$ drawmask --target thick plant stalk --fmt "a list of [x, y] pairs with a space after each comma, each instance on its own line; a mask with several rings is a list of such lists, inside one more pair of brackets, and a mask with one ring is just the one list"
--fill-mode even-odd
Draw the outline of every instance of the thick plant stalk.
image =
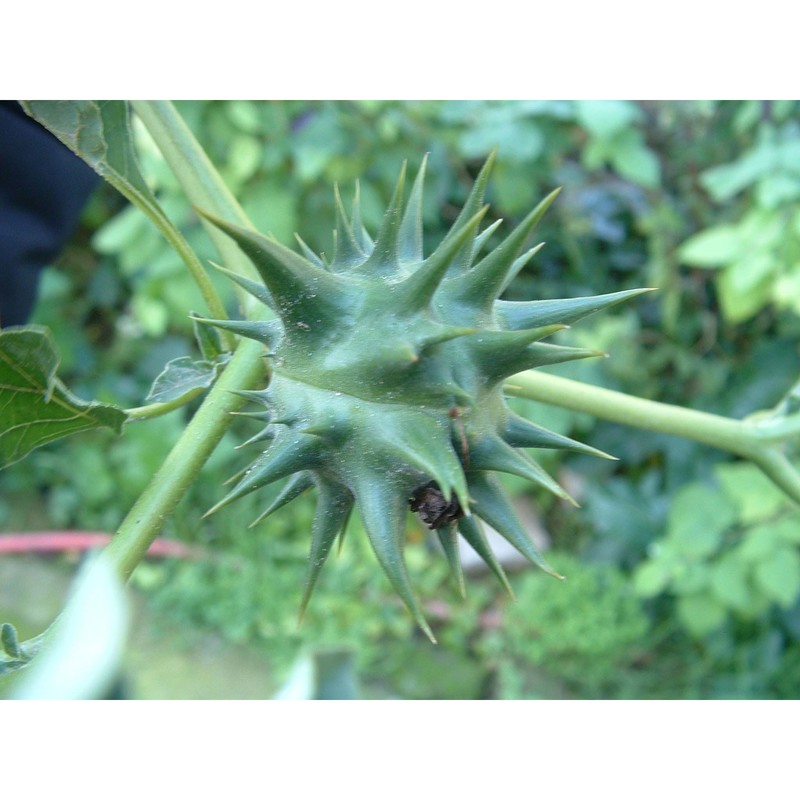
[[[265, 363], [262, 357], [263, 345], [247, 339], [241, 341], [234, 356], [169, 455], [125, 519], [107, 550], [121, 576], [127, 580], [162, 527], [164, 519], [171, 514], [230, 425], [230, 412], [240, 407], [244, 400], [232, 392], [254, 386], [265, 375]], [[134, 101], [133, 105], [181, 183], [191, 202], [215, 210], [222, 216], [249, 225], [246, 215], [229, 191], [200, 146], [171, 103], [163, 101]], [[254, 273], [251, 264], [226, 237], [210, 225], [209, 231], [226, 267], [236, 274]], [[150, 415], [142, 409], [141, 417]]]
[[753, 452], [753, 444], [747, 434], [747, 423], [707, 413], [648, 400], [538, 371], [528, 371], [511, 377], [505, 384], [505, 391], [510, 394], [585, 413], [611, 421], [656, 432], [670, 434], [690, 439], [747, 457]]
[[[132, 101], [131, 105], [148, 130], [178, 180], [191, 203], [200, 208], [212, 212], [229, 221], [249, 228], [253, 226], [246, 213], [231, 193], [201, 146], [171, 102], [167, 101]], [[203, 220], [206, 230], [225, 266], [235, 273], [253, 278], [258, 277], [252, 265], [231, 240], [223, 234], [214, 226]], [[264, 308], [253, 303], [246, 293], [240, 291], [238, 295], [244, 311], [250, 311]]]
[[589, 414], [599, 418], [625, 425], [693, 440], [747, 458], [760, 467], [769, 478], [796, 502], [800, 503], [800, 475], [778, 448], [786, 437], [796, 433], [788, 424], [781, 440], [764, 434], [764, 426], [754, 421], [736, 420], [708, 413], [639, 398], [539, 371], [528, 371], [514, 376], [505, 383], [505, 391], [509, 394]]
[[149, 546], [161, 530], [165, 518], [171, 514], [224, 434], [230, 422], [230, 412], [242, 406], [243, 399], [232, 391], [254, 385], [263, 375], [263, 360], [260, 355], [263, 348], [256, 342], [244, 340], [201, 406], [160, 468], [126, 517], [106, 551], [121, 577], [127, 579], [144, 556]]

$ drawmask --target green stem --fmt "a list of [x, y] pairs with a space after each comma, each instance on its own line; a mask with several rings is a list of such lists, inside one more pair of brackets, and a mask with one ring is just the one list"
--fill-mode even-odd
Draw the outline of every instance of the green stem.
[[259, 357], [263, 350], [262, 344], [245, 339], [239, 345], [233, 357], [170, 453], [124, 520], [106, 552], [122, 578], [127, 579], [135, 568], [162, 527], [165, 518], [171, 514], [224, 434], [229, 424], [229, 414], [241, 406], [244, 401], [230, 390], [252, 387], [264, 376], [263, 359]]
[[788, 416], [763, 418], [753, 417], [747, 420], [752, 427], [754, 433], [762, 442], [783, 442], [792, 437], [800, 435], [800, 414], [796, 413]]
[[505, 389], [510, 394], [590, 414], [596, 417], [630, 426], [690, 439], [749, 458], [759, 447], [747, 423], [708, 413], [639, 398], [539, 371], [528, 371], [514, 376], [507, 381]]
[[197, 387], [197, 388], [172, 401], [150, 404], [125, 410], [130, 422], [141, 421], [161, 416], [185, 405], [205, 391], [204, 387]]
[[[104, 144], [104, 150], [100, 153], [81, 139], [80, 126], [76, 130], [71, 122], [65, 126], [56, 122], [58, 114], [55, 110], [60, 101], [22, 101], [25, 111], [42, 124], [146, 215], [180, 256], [196, 283], [213, 318], [223, 319], [227, 317], [224, 305], [218, 295], [212, 282], [197, 256], [176, 226], [171, 222], [155, 198], [138, 178], [138, 168], [135, 164], [130, 172], [124, 166], [126, 147], [122, 148], [113, 158], [109, 156], [110, 144]], [[78, 117], [84, 112], [88, 113], [92, 130], [99, 125], [105, 138], [104, 121], [96, 103], [90, 101], [64, 102]], [[132, 139], [127, 108], [125, 109], [125, 130], [116, 129], [108, 132], [110, 138]], [[227, 332], [222, 333], [227, 350], [232, 348], [233, 340]], [[115, 100], [115, 105], [129, 105]]]
[[[509, 394], [589, 414], [602, 419], [648, 430], [678, 436], [728, 451], [748, 459], [756, 465], [781, 489], [796, 502], [800, 504], [800, 474], [779, 449], [785, 439], [778, 440], [772, 435], [765, 435], [758, 422], [734, 420], [716, 415], [639, 398], [539, 371], [530, 371], [513, 376], [504, 387]], [[783, 434], [796, 435], [796, 425], [790, 424], [783, 429]]]
[[[240, 407], [243, 400], [230, 391], [253, 387], [264, 375], [263, 345], [250, 340], [242, 340], [231, 360], [163, 464], [130, 511], [107, 550], [121, 575], [127, 579], [163, 525], [164, 519], [171, 514], [222, 437], [230, 422], [230, 412]], [[162, 101], [133, 101], [134, 109], [147, 127], [192, 203], [240, 224], [250, 225], [248, 218], [231, 194], [202, 149], [171, 103]], [[253, 267], [231, 240], [215, 228], [207, 229], [225, 265], [231, 270], [257, 277]], [[132, 410], [137, 418], [157, 414], [161, 409], [144, 407]]]
[[[211, 314], [218, 319], [227, 319], [227, 312], [213, 284], [197, 256], [183, 236], [166, 218], [162, 219], [158, 214], [151, 214], [147, 209], [140, 205], [139, 207], [145, 212], [181, 257], [195, 281]], [[220, 335], [226, 350], [233, 349], [233, 339], [227, 332], [221, 331]], [[117, 186], [120, 191], [125, 193], [123, 189]]]
[[[242, 226], [253, 228], [252, 222], [226, 186], [208, 158], [205, 152], [170, 101], [131, 101], [137, 115], [143, 122], [177, 178], [190, 202], [197, 207]], [[224, 265], [231, 270], [254, 279], [259, 279], [255, 269], [231, 238], [206, 221], [201, 220]], [[245, 308], [250, 308], [250, 300], [248, 296]], [[245, 299], [244, 293], [239, 300]]]
[[773, 448], [766, 448], [752, 457], [752, 461], [781, 489], [796, 502], [800, 504], [800, 475], [784, 454]]
[[[251, 226], [250, 220], [222, 179], [188, 126], [170, 101], [134, 101], [130, 102], [136, 113], [144, 123], [173, 171], [179, 179], [186, 194], [192, 202], [203, 202], [207, 209], [240, 225]], [[209, 228], [211, 232], [217, 229]]]

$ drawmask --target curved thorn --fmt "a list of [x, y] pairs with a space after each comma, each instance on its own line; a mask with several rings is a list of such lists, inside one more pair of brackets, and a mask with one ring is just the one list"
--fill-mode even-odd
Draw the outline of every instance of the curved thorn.
[[357, 475], [354, 491], [369, 540], [382, 568], [418, 625], [434, 644], [436, 641], [413, 591], [403, 556], [403, 545], [407, 512], [407, 499], [404, 492], [385, 482], [385, 477], [376, 473]]
[[423, 260], [423, 233], [422, 208], [425, 173], [429, 154], [425, 154], [414, 182], [400, 226], [399, 235], [399, 249], [398, 254], [401, 262], [418, 262]]
[[[270, 292], [282, 317], [295, 321], [298, 313], [305, 315], [315, 314], [335, 319], [340, 311], [341, 295], [341, 280], [278, 242], [255, 231], [241, 227], [197, 208], [198, 213], [233, 239], [253, 263]], [[299, 298], [303, 299], [303, 303], [298, 303]]]
[[209, 261], [212, 267], [224, 274], [248, 293], [270, 309], [275, 310], [275, 305], [267, 287], [263, 284], [245, 277], [222, 266], [212, 261]]
[[322, 260], [307, 244], [299, 235], [297, 232], [294, 235], [305, 257], [314, 264], [323, 269], [328, 269]]
[[497, 152], [495, 148], [490, 153], [483, 165], [461, 210], [459, 214], [445, 238], [445, 240], [466, 223], [484, 204], [484, 193], [496, 159]]
[[502, 489], [493, 477], [480, 473], [470, 473], [470, 492], [475, 501], [474, 513], [490, 525], [531, 562], [555, 577], [562, 578], [544, 559], [532, 542]]
[[339, 191], [338, 184], [334, 184], [334, 190], [336, 221], [335, 247], [331, 265], [333, 269], [351, 267], [361, 263], [366, 257], [364, 252], [359, 246], [347, 217], [343, 202]]
[[513, 600], [516, 600], [513, 590], [503, 569], [492, 551], [478, 518], [474, 515], [459, 520], [458, 525], [459, 531], [465, 540], [487, 565], [497, 578], [505, 590]]
[[470, 450], [470, 457], [471, 467], [477, 470], [502, 472], [519, 476], [539, 485], [578, 508], [578, 503], [537, 463], [512, 447], [499, 437], [493, 436], [487, 436], [482, 439], [471, 443]]
[[309, 489], [314, 486], [314, 481], [311, 473], [305, 471], [297, 473], [290, 478], [279, 494], [272, 502], [267, 509], [258, 516], [248, 527], [252, 528], [276, 511], [286, 505]]
[[353, 506], [353, 496], [343, 487], [335, 486], [321, 479], [318, 483], [318, 501], [312, 528], [312, 537], [306, 579], [298, 617], [298, 624], [301, 622], [315, 586], [320, 572], [329, 554], [332, 545], [347, 519]]
[[458, 548], [456, 526], [452, 524], [448, 526], [436, 529], [437, 535], [444, 551], [452, 573], [456, 581], [457, 588], [462, 599], [466, 599], [466, 595], [465, 584], [462, 565]]
[[400, 267], [398, 253], [398, 238], [401, 220], [402, 201], [404, 190], [406, 170], [407, 165], [404, 161], [393, 195], [385, 213], [382, 225], [370, 256], [357, 270], [364, 272], [374, 272], [379, 271], [384, 274], [397, 274]]
[[227, 495], [204, 514], [203, 518], [210, 516], [237, 499], [297, 471], [303, 471], [316, 466], [321, 450], [320, 440], [315, 437], [307, 437], [299, 434], [282, 432], [268, 449], [246, 472], [239, 484]]
[[454, 297], [476, 306], [485, 307], [494, 302], [501, 292], [508, 274], [512, 269], [529, 235], [561, 190], [556, 189], [537, 205], [500, 245], [488, 254], [469, 271], [453, 279], [450, 291]]
[[363, 252], [369, 254], [374, 248], [374, 243], [365, 228], [361, 220], [360, 205], [360, 183], [356, 179], [352, 209], [352, 228], [354, 236], [358, 245]]
[[399, 305], [399, 313], [412, 313], [425, 308], [430, 302], [439, 286], [445, 277], [459, 251], [470, 241], [488, 208], [484, 206], [451, 237], [446, 238], [429, 258], [425, 260], [417, 270], [395, 287]]
[[[541, 242], [527, 251], [516, 259], [511, 266], [500, 290], [500, 295], [504, 292], [530, 260], [545, 246], [545, 242]], [[527, 327], [539, 327], [536, 325], [524, 326]]]
[[617, 458], [600, 450], [537, 425], [511, 412], [501, 434], [508, 444], [514, 447], [524, 447], [567, 450], [571, 452], [599, 457], [609, 460], [618, 460]]
[[642, 288], [601, 295], [563, 299], [531, 301], [496, 301], [494, 308], [500, 321], [507, 329], [517, 330], [560, 322], [566, 324], [570, 324], [598, 311], [603, 310], [637, 296], [656, 290], [651, 288]]
[[198, 317], [192, 317], [196, 322], [231, 332], [239, 336], [258, 341], [271, 348], [275, 346], [283, 331], [282, 326], [278, 320], [261, 321], [239, 320], [217, 320]]

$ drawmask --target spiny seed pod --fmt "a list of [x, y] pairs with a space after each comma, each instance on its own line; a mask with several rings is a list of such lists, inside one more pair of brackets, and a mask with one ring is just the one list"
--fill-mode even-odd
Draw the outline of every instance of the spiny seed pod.
[[301, 606], [302, 614], [335, 539], [342, 535], [353, 506], [357, 506], [378, 561], [421, 628], [433, 639], [410, 583], [402, 552], [409, 504], [438, 535], [459, 584], [464, 591], [456, 539], [458, 530], [510, 592], [507, 579], [492, 553], [476, 516], [492, 526], [532, 562], [554, 575], [532, 544], [493, 472], [517, 474], [569, 501], [570, 497], [522, 448], [557, 448], [603, 456], [599, 451], [526, 421], [509, 410], [502, 391], [503, 380], [523, 370], [602, 354], [596, 351], [546, 344], [539, 340], [583, 317], [647, 290], [559, 300], [508, 302], [498, 297], [539, 248], [525, 249], [530, 234], [558, 193], [549, 194], [493, 251], [480, 255], [499, 222], [479, 231], [484, 212], [483, 195], [493, 162], [492, 155], [482, 169], [455, 223], [432, 254], [425, 258], [422, 243], [422, 202], [424, 161], [404, 207], [404, 166], [375, 242], [361, 224], [357, 189], [349, 219], [336, 190], [335, 252], [329, 264], [300, 241], [303, 256], [264, 236], [207, 214], [203, 215], [235, 240], [256, 267], [265, 286], [229, 272], [230, 277], [275, 312], [278, 318], [267, 322], [204, 320], [209, 324], [264, 343], [273, 366], [271, 382], [266, 390], [243, 393], [266, 409], [256, 415], [269, 424], [249, 441], [265, 448], [232, 490], [207, 513], [212, 513], [240, 497], [282, 479], [289, 479], [259, 521], [314, 486], [318, 495], [308, 570]]

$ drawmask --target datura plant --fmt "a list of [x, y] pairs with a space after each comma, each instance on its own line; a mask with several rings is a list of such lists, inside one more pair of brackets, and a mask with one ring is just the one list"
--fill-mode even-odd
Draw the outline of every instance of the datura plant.
[[[103, 555], [120, 582], [132, 576], [153, 543], [244, 405], [239, 393], [256, 404], [245, 412], [261, 424], [248, 443], [257, 453], [249, 468], [231, 479], [232, 488], [207, 513], [216, 512], [242, 496], [283, 480], [264, 503], [257, 523], [310, 489], [317, 494], [307, 575], [300, 607], [302, 617], [331, 548], [341, 545], [351, 513], [356, 507], [379, 563], [419, 626], [433, 640], [404, 562], [405, 527], [414, 512], [438, 537], [462, 595], [465, 587], [459, 556], [459, 534], [479, 555], [510, 593], [509, 583], [489, 545], [483, 522], [498, 532], [534, 564], [555, 575], [533, 545], [497, 475], [518, 475], [568, 501], [570, 497], [529, 455], [540, 447], [604, 456], [600, 451], [548, 430], [511, 412], [503, 392], [623, 425], [689, 439], [751, 461], [795, 503], [800, 503], [800, 474], [792, 460], [800, 434], [800, 384], [793, 385], [779, 404], [739, 420], [641, 398], [565, 378], [536, 368], [601, 354], [544, 341], [558, 330], [647, 289], [560, 300], [506, 301], [502, 294], [539, 249], [528, 239], [558, 193], [550, 194], [504, 237], [486, 219], [484, 196], [494, 157], [486, 162], [453, 225], [431, 253], [424, 252], [422, 222], [424, 161], [405, 202], [403, 170], [374, 241], [362, 225], [357, 186], [349, 214], [336, 191], [335, 243], [330, 260], [315, 253], [300, 238], [298, 253], [257, 232], [173, 104], [167, 101], [23, 101], [23, 108], [98, 172], [148, 218], [183, 262], [209, 310], [194, 326], [203, 360], [183, 357], [168, 362], [142, 406], [131, 408], [78, 398], [59, 380], [57, 344], [47, 329], [35, 325], [0, 329], [0, 470], [56, 439], [94, 429], [123, 430], [187, 405], [206, 391], [178, 439], [123, 519]], [[250, 293], [242, 321], [225, 320], [226, 308], [198, 255], [158, 202], [139, 166], [134, 114], [175, 176], [186, 198], [208, 220], [206, 230], [241, 298]], [[59, 620], [36, 638], [20, 643], [11, 624], [0, 625], [0, 675], [27, 667], [37, 653], [58, 652]], [[101, 611], [109, 606], [102, 599], [80, 607]], [[95, 630], [90, 612], [75, 615]], [[90, 630], [86, 654], [96, 652]], [[64, 669], [45, 670], [60, 681]], [[260, 389], [267, 364], [270, 382]]]
[[228, 271], [230, 277], [277, 315], [266, 321], [201, 320], [263, 344], [272, 369], [268, 388], [243, 393], [260, 407], [249, 415], [265, 424], [248, 442], [261, 451], [231, 491], [207, 513], [215, 512], [237, 499], [282, 479], [289, 479], [259, 521], [312, 487], [318, 496], [302, 607], [304, 611], [323, 565], [356, 505], [380, 565], [422, 629], [433, 639], [409, 580], [403, 554], [407, 513], [414, 510], [437, 534], [463, 593], [456, 535], [460, 533], [509, 589], [507, 579], [489, 546], [480, 519], [499, 532], [529, 560], [555, 576], [532, 543], [495, 473], [518, 475], [570, 501], [568, 494], [524, 451], [531, 448], [557, 448], [603, 456], [601, 452], [529, 422], [512, 412], [503, 396], [503, 381], [519, 371], [602, 354], [595, 351], [545, 343], [541, 340], [585, 316], [644, 291], [636, 290], [575, 299], [510, 302], [498, 298], [540, 246], [527, 249], [531, 233], [558, 193], [549, 194], [496, 248], [486, 248], [501, 222], [480, 229], [487, 209], [482, 200], [493, 162], [487, 160], [456, 220], [437, 248], [426, 257], [423, 251], [422, 208], [424, 162], [404, 204], [404, 167], [374, 242], [361, 222], [357, 188], [349, 217], [336, 190], [335, 244], [331, 260], [318, 256], [298, 238], [302, 255], [265, 236], [204, 213], [206, 218], [236, 241], [262, 277], [264, 285]]

